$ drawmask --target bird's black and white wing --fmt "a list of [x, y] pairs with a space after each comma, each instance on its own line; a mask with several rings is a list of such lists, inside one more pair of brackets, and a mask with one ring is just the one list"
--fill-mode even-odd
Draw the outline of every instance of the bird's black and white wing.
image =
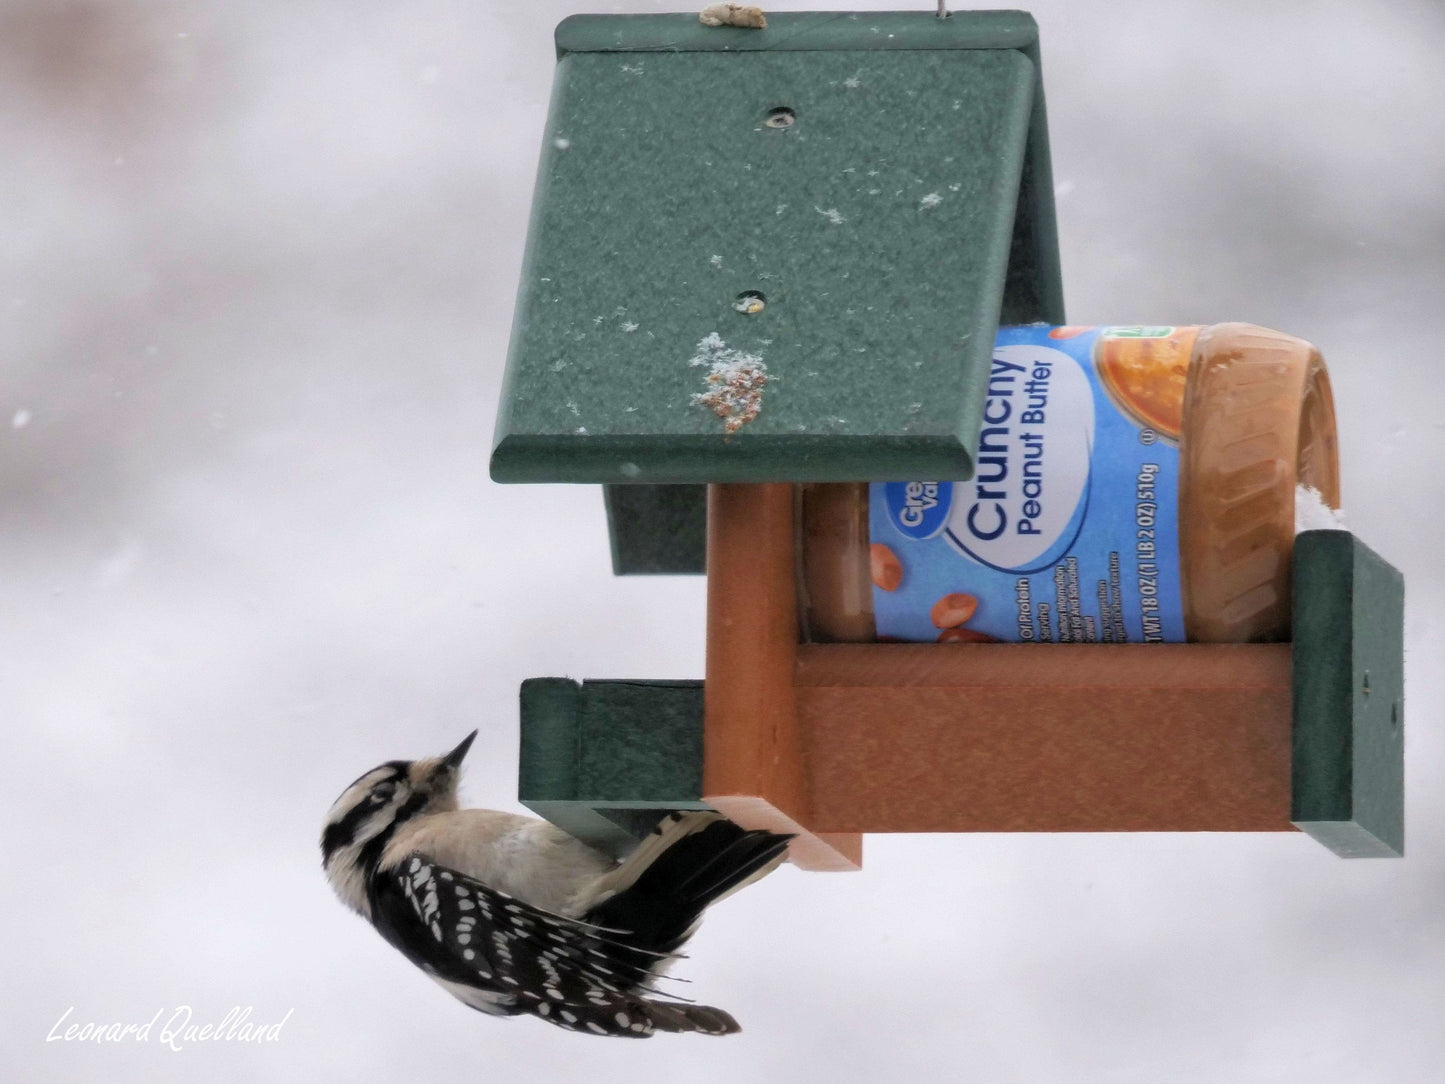
[[452, 994], [474, 1008], [497, 1015], [534, 1014], [567, 1029], [616, 1036], [645, 1037], [657, 1030], [725, 1034], [739, 1030], [729, 1014], [714, 1008], [657, 999], [651, 984], [659, 956], [622, 943], [627, 931], [611, 931], [547, 912], [415, 853], [373, 876], [370, 893], [373, 921], [385, 937]]

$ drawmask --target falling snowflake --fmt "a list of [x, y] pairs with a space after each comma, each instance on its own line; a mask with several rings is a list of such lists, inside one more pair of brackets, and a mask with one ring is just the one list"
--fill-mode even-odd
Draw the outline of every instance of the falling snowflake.
[[928, 209], [938, 206], [942, 201], [943, 197], [938, 192], [931, 192], [920, 198], [920, 207]]
[[843, 215], [835, 208], [824, 209], [820, 207], [815, 206], [815, 210], [826, 218], [829, 224], [836, 226], [841, 224], [846, 221]]

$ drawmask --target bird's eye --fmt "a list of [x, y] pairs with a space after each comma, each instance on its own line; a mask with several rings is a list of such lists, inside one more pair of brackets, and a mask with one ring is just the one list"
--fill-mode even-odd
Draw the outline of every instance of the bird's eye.
[[371, 805], [376, 806], [383, 804], [391, 799], [395, 792], [395, 785], [390, 783], [380, 785], [373, 789], [369, 797], [369, 801]]

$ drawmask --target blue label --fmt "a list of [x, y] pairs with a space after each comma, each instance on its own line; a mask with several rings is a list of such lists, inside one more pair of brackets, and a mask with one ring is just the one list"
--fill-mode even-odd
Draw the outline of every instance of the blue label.
[[880, 637], [916, 641], [988, 639], [1015, 642], [1182, 642], [1185, 636], [1178, 567], [1178, 435], [1155, 423], [1156, 403], [1106, 386], [1094, 361], [1100, 340], [1169, 339], [1173, 328], [1062, 329], [1032, 326], [1001, 329], [996, 339], [973, 478], [969, 481], [874, 483], [870, 490], [870, 541], [892, 549], [904, 572], [896, 590], [873, 589], [876, 624]]

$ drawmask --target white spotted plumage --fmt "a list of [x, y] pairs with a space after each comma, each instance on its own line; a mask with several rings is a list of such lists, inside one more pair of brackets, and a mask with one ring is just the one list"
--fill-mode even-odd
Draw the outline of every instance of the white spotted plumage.
[[788, 836], [739, 828], [713, 812], [669, 814], [624, 862], [614, 861], [543, 821], [495, 811], [457, 808], [455, 793], [459, 766], [475, 734], [444, 757], [384, 764], [358, 778], [333, 805], [322, 835], [323, 866], [338, 895], [442, 987], [472, 1007], [496, 1016], [529, 1013], [562, 1028], [594, 1034], [644, 1037], [658, 1030], [728, 1034], [738, 1027], [722, 1010], [682, 1002], [660, 992], [656, 984], [709, 905], [764, 875], [784, 859]]

